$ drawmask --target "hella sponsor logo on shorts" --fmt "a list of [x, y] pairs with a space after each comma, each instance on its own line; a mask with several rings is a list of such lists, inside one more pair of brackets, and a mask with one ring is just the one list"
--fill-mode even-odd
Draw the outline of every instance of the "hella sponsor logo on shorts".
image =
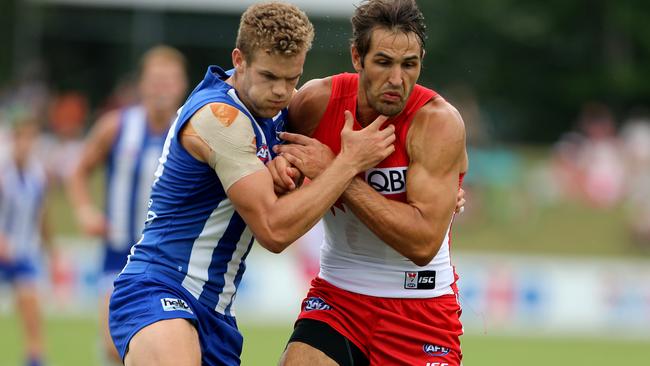
[[433, 344], [424, 344], [423, 346], [423, 350], [427, 355], [435, 357], [440, 357], [445, 356], [450, 352], [450, 348], [445, 347]]
[[449, 364], [445, 362], [427, 362], [425, 366], [449, 366]]
[[401, 193], [406, 191], [406, 177], [407, 167], [392, 167], [390, 168], [382, 168], [370, 169], [366, 171], [365, 176], [367, 183], [377, 191], [382, 194], [392, 194]]
[[185, 301], [181, 299], [169, 298], [161, 298], [160, 300], [164, 311], [184, 311], [192, 314], [192, 311]]
[[331, 310], [332, 307], [328, 304], [322, 299], [318, 297], [308, 297], [304, 302], [304, 311], [321, 310]]

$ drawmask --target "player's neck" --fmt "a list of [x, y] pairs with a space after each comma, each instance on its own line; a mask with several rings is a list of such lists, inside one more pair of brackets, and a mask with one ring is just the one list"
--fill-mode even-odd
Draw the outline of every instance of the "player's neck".
[[363, 90], [359, 89], [357, 96], [357, 102], [355, 114], [355, 118], [362, 127], [366, 127], [379, 116], [378, 112], [376, 111], [369, 105]]

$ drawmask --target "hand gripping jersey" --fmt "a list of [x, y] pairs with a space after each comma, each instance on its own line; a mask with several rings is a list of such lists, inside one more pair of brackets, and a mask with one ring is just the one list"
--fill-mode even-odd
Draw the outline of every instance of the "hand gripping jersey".
[[198, 161], [185, 150], [179, 139], [179, 132], [194, 113], [207, 104], [216, 102], [231, 105], [248, 116], [253, 126], [258, 157], [264, 162], [273, 158], [272, 147], [280, 142], [278, 134], [283, 130], [287, 114], [285, 109], [273, 118], [263, 119], [254, 117], [241, 102], [232, 86], [224, 82], [230, 75], [217, 66], [210, 66], [203, 81], [196, 87], [180, 110], [167, 136], [153, 186], [144, 230], [140, 241], [133, 247], [123, 274], [140, 273], [145, 272], [155, 274], [157, 278], [183, 287], [203, 304], [224, 315], [234, 315], [231, 306], [246, 266], [245, 261], [253, 243], [253, 235], [230, 202], [216, 173], [208, 164]]
[[[447, 233], [438, 253], [428, 265], [420, 268], [385, 243], [366, 227], [344, 204], [338, 202], [324, 217], [325, 240], [321, 250], [321, 266], [319, 276], [334, 285], [345, 290], [370, 296], [400, 298], [428, 298], [454, 293], [456, 276], [450, 261], [449, 247], [451, 222]], [[374, 168], [366, 171], [364, 177], [367, 183], [386, 198], [406, 203], [406, 178], [409, 160], [406, 150], [406, 141], [408, 130], [416, 112], [424, 105], [438, 95], [432, 90], [416, 85], [403, 111], [388, 121], [396, 126], [395, 151]], [[313, 137], [327, 145], [337, 154], [340, 150], [340, 134], [344, 121], [344, 110], [356, 111], [358, 84], [358, 75], [344, 73], [332, 77], [332, 89], [327, 108], [314, 133]], [[362, 129], [360, 125], [355, 119], [354, 130]]]

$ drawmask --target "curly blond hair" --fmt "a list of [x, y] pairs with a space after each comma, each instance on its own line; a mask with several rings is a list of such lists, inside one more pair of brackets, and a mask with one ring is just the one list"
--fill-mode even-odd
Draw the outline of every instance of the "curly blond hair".
[[242, 14], [236, 42], [236, 47], [248, 58], [252, 59], [255, 50], [262, 50], [269, 54], [275, 54], [290, 57], [310, 49], [314, 36], [314, 28], [304, 12], [295, 6], [287, 3], [275, 1], [271, 2], [252, 5]]

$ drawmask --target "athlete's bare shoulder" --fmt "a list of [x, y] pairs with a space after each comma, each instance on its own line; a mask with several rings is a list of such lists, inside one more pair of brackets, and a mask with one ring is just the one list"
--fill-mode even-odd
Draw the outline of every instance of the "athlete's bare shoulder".
[[183, 147], [198, 160], [209, 163], [213, 152], [223, 153], [231, 150], [244, 151], [255, 151], [253, 140], [255, 135], [248, 116], [235, 107], [223, 102], [213, 102], [203, 106], [191, 116], [189, 122], [182, 126], [180, 133], [180, 140]]
[[441, 142], [444, 141], [449, 142], [463, 140], [465, 139], [465, 127], [461, 115], [455, 107], [441, 97], [435, 97], [419, 109], [415, 115], [409, 133], [410, 137], [416, 138], [434, 139]]
[[298, 133], [305, 135], [311, 136], [315, 130], [319, 121], [325, 113], [331, 93], [332, 81], [332, 77], [328, 77], [320, 79], [313, 79], [303, 85], [297, 93], [293, 97], [289, 106], [289, 118], [288, 131]]
[[416, 112], [407, 137], [407, 148], [410, 157], [417, 159], [418, 156], [434, 156], [445, 157], [445, 159], [456, 159], [465, 160], [465, 126], [462, 117], [456, 108], [441, 97], [435, 97]]

